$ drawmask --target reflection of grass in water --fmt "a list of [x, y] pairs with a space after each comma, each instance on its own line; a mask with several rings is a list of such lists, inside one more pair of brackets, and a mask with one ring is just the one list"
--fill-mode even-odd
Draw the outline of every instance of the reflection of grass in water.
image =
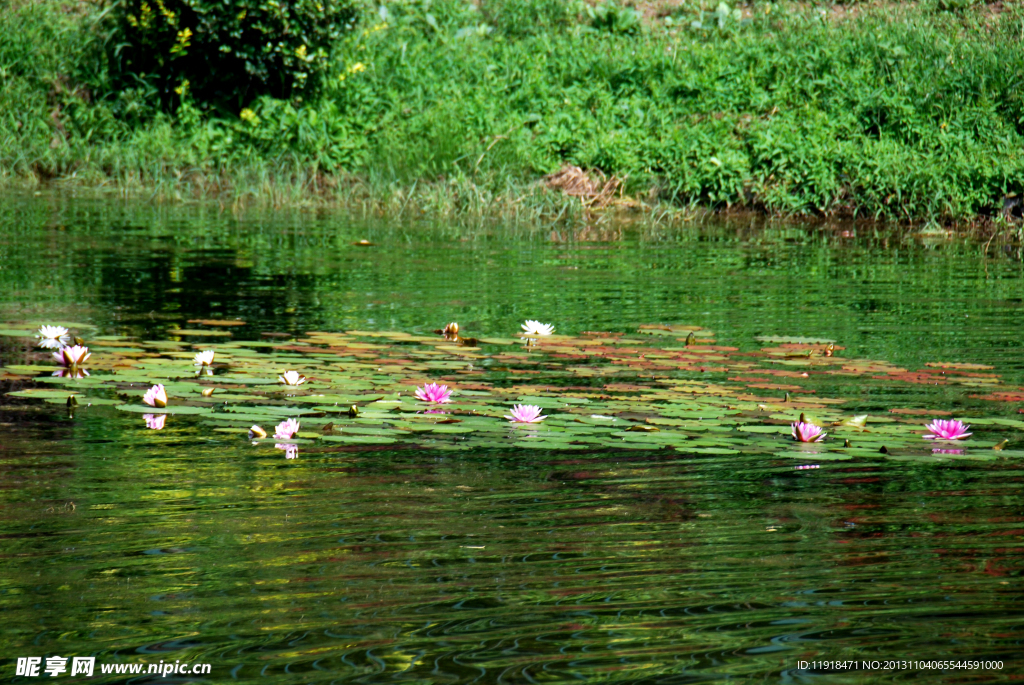
[[[6, 511], [7, 553], [0, 562], [5, 582], [23, 592], [7, 599], [8, 642], [56, 653], [56, 645], [114, 660], [115, 649], [149, 661], [172, 658], [236, 668], [239, 681], [294, 682], [291, 674], [322, 669], [334, 678], [406, 670], [403, 676], [433, 683], [440, 673], [505, 674], [537, 671], [599, 681], [611, 666], [622, 683], [678, 674], [680, 656], [693, 657], [690, 673], [776, 673], [779, 655], [749, 652], [760, 645], [796, 642], [846, 659], [870, 650], [948, 634], [950, 599], [969, 592], [973, 618], [955, 617], [964, 650], [991, 643], [992, 626], [1009, 627], [997, 574], [1009, 564], [1003, 535], [986, 535], [1013, 525], [993, 470], [859, 462], [852, 468], [796, 477], [791, 462], [758, 456], [693, 457], [663, 452], [521, 453], [515, 450], [470, 451], [444, 460], [422, 450], [307, 451], [294, 463], [229, 437], [214, 443], [199, 418], [179, 417], [163, 432], [126, 429], [142, 419], [105, 408], [75, 423], [76, 438], [61, 438], [60, 478], [39, 478], [20, 486], [26, 500], [51, 488], [78, 504], [72, 513], [48, 513], [39, 502]], [[39, 631], [39, 621], [80, 625], [76, 630]], [[941, 576], [941, 587], [923, 582]], [[701, 661], [713, 649], [714, 664]]]

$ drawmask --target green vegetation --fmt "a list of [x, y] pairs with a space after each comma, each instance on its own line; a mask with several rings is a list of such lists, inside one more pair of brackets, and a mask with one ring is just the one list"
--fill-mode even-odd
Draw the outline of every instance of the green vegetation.
[[849, 214], [911, 220], [961, 220], [999, 213], [1007, 197], [1024, 193], [1024, 14], [1016, 4], [992, 10], [939, 2], [839, 12], [760, 2], [742, 9], [682, 3], [642, 21], [638, 10], [606, 3], [593, 6], [552, 0], [410, 1], [360, 7], [353, 31], [335, 31], [334, 46], [317, 89], [295, 90], [287, 100], [271, 88], [233, 112], [222, 93], [183, 89], [176, 75], [160, 77], [182, 91], [167, 99], [144, 88], [118, 88], [126, 70], [109, 56], [109, 19], [94, 6], [54, 1], [11, 5], [0, 19], [0, 175], [9, 181], [63, 179], [156, 191], [166, 197], [213, 196], [286, 203], [316, 197], [382, 212], [414, 207], [433, 213], [551, 213], [578, 206], [536, 181], [568, 164], [624, 179], [623, 192], [653, 205], [755, 208], [782, 214]]
[[115, 91], [139, 90], [146, 101], [158, 100], [164, 109], [173, 109], [187, 92], [203, 103], [236, 114], [247, 102], [264, 94], [280, 98], [314, 94], [329, 66], [328, 55], [334, 44], [355, 24], [356, 10], [345, 0], [301, 0], [285, 3], [239, 0], [227, 4], [218, 0], [122, 0], [109, 6], [110, 17], [99, 22]]

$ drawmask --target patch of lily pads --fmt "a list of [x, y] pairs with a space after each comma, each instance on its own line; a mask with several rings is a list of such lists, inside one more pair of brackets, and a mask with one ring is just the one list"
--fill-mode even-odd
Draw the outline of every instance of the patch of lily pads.
[[[756, 352], [717, 344], [713, 332], [693, 326], [652, 324], [630, 331], [557, 335], [545, 324], [528, 320], [521, 337], [468, 337], [453, 323], [429, 336], [399, 331], [310, 332], [297, 339], [266, 341], [231, 340], [215, 322], [195, 321], [189, 329], [173, 330], [171, 340], [147, 341], [114, 336], [89, 336], [87, 326], [74, 326], [80, 338], [59, 327], [45, 327], [38, 333], [26, 323], [0, 323], [0, 337], [33, 338], [49, 349], [3, 367], [3, 378], [31, 385], [9, 395], [77, 408], [104, 404], [140, 416], [140, 430], [161, 430], [179, 415], [256, 444], [272, 443], [293, 458], [306, 445], [389, 445], [441, 450], [494, 448], [537, 450], [672, 450], [687, 454], [755, 454], [804, 462], [874, 458], [924, 462], [1023, 456], [985, 433], [1003, 435], [1024, 429], [1024, 421], [1002, 418], [971, 418], [976, 434], [951, 421], [948, 433], [925, 422], [944, 413], [904, 407], [884, 415], [854, 416], [845, 397], [819, 397], [820, 381], [845, 376], [865, 385], [958, 385], [973, 398], [998, 400], [1024, 391], [1006, 387], [990, 367], [970, 363], [934, 362], [912, 371], [882, 361], [845, 358], [837, 341], [787, 336], [764, 336]], [[196, 344], [189, 340], [205, 334], [219, 342]]]

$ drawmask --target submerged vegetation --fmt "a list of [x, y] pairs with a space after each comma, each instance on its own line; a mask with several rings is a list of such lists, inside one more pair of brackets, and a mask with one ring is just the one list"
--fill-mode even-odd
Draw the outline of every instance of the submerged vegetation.
[[[303, 88], [246, 88], [230, 97], [195, 85], [184, 66], [204, 38], [176, 25], [157, 79], [112, 56], [111, 43], [128, 24], [113, 25], [105, 4], [64, 0], [24, 3], [7, 1], [0, 19], [0, 171], [7, 183], [59, 181], [146, 191], [167, 198], [211, 197], [282, 204], [315, 200], [338, 202], [369, 212], [477, 213], [532, 218], [584, 211], [595, 197], [601, 206], [747, 208], [781, 214], [848, 215], [908, 220], [966, 220], [1019, 213], [1024, 175], [1024, 13], [1016, 3], [989, 7], [943, 2], [828, 8], [765, 1], [737, 7], [684, 2], [639, 8], [546, 0], [414, 0], [352, 5], [350, 16], [338, 10], [327, 47], [290, 46], [283, 56]], [[544, 178], [572, 166], [606, 182], [589, 196], [544, 183]]]

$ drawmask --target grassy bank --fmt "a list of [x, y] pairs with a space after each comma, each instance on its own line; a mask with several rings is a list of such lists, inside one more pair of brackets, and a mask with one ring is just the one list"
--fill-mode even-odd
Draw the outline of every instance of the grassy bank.
[[543, 178], [568, 165], [599, 171], [618, 183], [613, 196], [639, 207], [751, 208], [775, 214], [846, 215], [905, 220], [968, 220], [997, 215], [1024, 192], [1024, 12], [1019, 4], [949, 10], [948, 3], [822, 8], [763, 2], [727, 12], [688, 4], [646, 8], [643, 20], [631, 9], [540, 0], [400, 2], [363, 10], [359, 25], [336, 48], [331, 72], [318, 97], [306, 101], [259, 98], [238, 114], [204, 110], [184, 91], [176, 111], [157, 111], [144, 91], [111, 91], [88, 6], [55, 1], [8, 5], [0, 18], [0, 174], [7, 183], [72, 182], [173, 197], [214, 197], [233, 202], [339, 202], [371, 212], [422, 211], [435, 215], [508, 214], [527, 218], [583, 210], [584, 203], [544, 184]]

